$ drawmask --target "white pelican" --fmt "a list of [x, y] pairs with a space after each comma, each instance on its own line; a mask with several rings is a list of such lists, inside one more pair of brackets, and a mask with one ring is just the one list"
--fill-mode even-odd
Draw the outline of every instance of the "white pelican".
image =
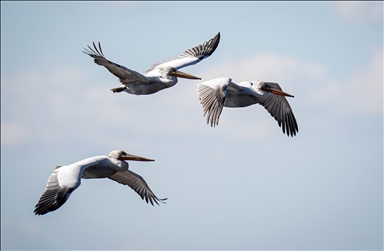
[[164, 203], [166, 199], [159, 199], [151, 190], [143, 178], [139, 175], [129, 170], [128, 171], [129, 164], [123, 160], [148, 161], [153, 161], [155, 160], [133, 155], [132, 155], [120, 150], [114, 150], [107, 156], [96, 156], [88, 158], [66, 166], [57, 166], [49, 178], [44, 192], [35, 207], [34, 213], [37, 215], [42, 215], [60, 208], [67, 200], [73, 191], [79, 187], [81, 183], [81, 178], [89, 179], [100, 178], [108, 178], [125, 185], [129, 186], [140, 195], [142, 199], [148, 201], [153, 205], [159, 201]]
[[284, 96], [291, 97], [295, 97], [282, 91], [281, 87], [277, 83], [258, 81], [250, 81], [242, 82], [237, 84], [233, 82], [231, 78], [221, 77], [197, 85], [197, 89], [199, 96], [200, 103], [202, 104], [208, 125], [210, 123], [213, 127], [218, 124], [220, 115], [222, 111], [223, 107], [246, 107], [257, 103], [265, 107], [270, 114], [274, 117], [280, 127], [282, 127], [282, 131], [288, 135], [293, 137], [298, 131], [298, 126], [294, 115], [288, 102]]
[[105, 67], [113, 74], [118, 77], [121, 84], [121, 87], [112, 88], [111, 91], [116, 92], [120, 92], [124, 91], [131, 94], [140, 95], [152, 94], [166, 88], [174, 86], [178, 81], [177, 77], [191, 79], [201, 79], [201, 78], [179, 71], [182, 68], [191, 65], [193, 65], [210, 56], [216, 49], [220, 40], [220, 32], [216, 36], [200, 45], [199, 45], [187, 50], [177, 57], [167, 59], [154, 64], [142, 74], [110, 61], [106, 59], [103, 53], [99, 42], [98, 47], [93, 43], [94, 50], [88, 45], [89, 50], [85, 48], [82, 52], [94, 58], [94, 62]]

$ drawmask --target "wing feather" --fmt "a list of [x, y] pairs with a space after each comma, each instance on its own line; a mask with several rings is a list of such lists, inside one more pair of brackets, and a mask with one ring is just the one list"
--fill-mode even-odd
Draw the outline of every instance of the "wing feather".
[[232, 80], [228, 78], [219, 78], [212, 81], [203, 82], [203, 83], [197, 85], [197, 90], [199, 95], [199, 99], [204, 111], [204, 117], [206, 117], [207, 124], [211, 124], [211, 127], [215, 127], [219, 123], [219, 119], [224, 106], [225, 93], [227, 86]]
[[[291, 137], [295, 136], [298, 131], [298, 125], [292, 110], [286, 98], [282, 96], [270, 93], [268, 97], [264, 102], [260, 103], [275, 119], [278, 123], [279, 127], [281, 127], [283, 132], [284, 133]], [[282, 90], [280, 86], [276, 83], [272, 83], [268, 82], [268, 85], [279, 90]]]
[[196, 64], [204, 59], [208, 57], [215, 51], [218, 46], [220, 39], [220, 31], [216, 36], [200, 45], [198, 45], [185, 51], [180, 55], [176, 57], [166, 59], [161, 61], [154, 64], [146, 70], [145, 74], [160, 66], [162, 67], [166, 67], [170, 66], [178, 70], [184, 67]]
[[159, 205], [158, 201], [159, 202], [166, 203], [163, 201], [167, 200], [167, 198], [163, 199], [159, 199], [151, 190], [143, 178], [139, 175], [129, 170], [122, 172], [118, 172], [108, 177], [108, 178], [113, 180], [121, 184], [127, 185], [133, 189], [134, 191], [140, 195], [140, 197], [148, 203], [149, 202], [153, 205], [154, 205], [153, 201], [154, 202]]
[[57, 166], [54, 171], [49, 178], [47, 183], [46, 188], [35, 207], [34, 213], [37, 215], [42, 215], [52, 211], [54, 211], [61, 207], [67, 200], [74, 189], [69, 187], [64, 186], [60, 186], [58, 179], [58, 173], [60, 170], [60, 166]]
[[89, 45], [87, 50], [86, 47], [82, 52], [94, 58], [94, 62], [99, 65], [103, 66], [110, 72], [114, 75], [119, 78], [119, 80], [122, 84], [127, 83], [136, 82], [149, 83], [149, 80], [143, 75], [137, 72], [127, 68], [126, 67], [113, 62], [106, 59], [102, 51], [101, 46], [99, 41], [98, 45], [99, 49], [96, 46], [94, 42], [93, 43], [93, 50]]

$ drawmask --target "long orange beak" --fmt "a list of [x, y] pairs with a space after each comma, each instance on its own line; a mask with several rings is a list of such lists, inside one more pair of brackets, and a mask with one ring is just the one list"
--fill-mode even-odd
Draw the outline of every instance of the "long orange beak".
[[156, 161], [153, 159], [147, 158], [135, 155], [129, 154], [125, 154], [121, 156], [120, 156], [119, 160], [126, 160], [143, 161]]
[[282, 96], [293, 97], [294, 97], [294, 96], [285, 92], [284, 91], [273, 88], [270, 86], [266, 84], [262, 87], [261, 88], [262, 90], [275, 94]]
[[175, 71], [168, 74], [168, 75], [182, 78], [192, 79], [196, 79], [201, 80], [201, 78], [197, 77], [187, 73], [181, 71], [175, 70]]

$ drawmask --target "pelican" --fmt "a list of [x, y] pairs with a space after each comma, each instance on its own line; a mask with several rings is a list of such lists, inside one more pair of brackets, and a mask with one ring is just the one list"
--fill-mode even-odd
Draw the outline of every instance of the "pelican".
[[258, 81], [260, 80], [242, 82], [237, 84], [233, 82], [231, 78], [222, 77], [198, 84], [197, 89], [200, 102], [204, 110], [204, 117], [206, 116], [207, 125], [209, 122], [212, 128], [219, 123], [219, 118], [222, 111], [223, 107], [244, 107], [256, 104], [260, 104], [274, 117], [278, 124], [282, 129], [283, 133], [293, 137], [298, 131], [298, 126], [292, 110], [285, 96], [290, 97], [295, 97], [283, 91], [282, 90], [278, 83]]
[[142, 199], [154, 205], [153, 203], [164, 202], [167, 198], [163, 199], [159, 199], [151, 190], [143, 178], [139, 175], [127, 169], [130, 167], [125, 160], [146, 161], [155, 161], [151, 159], [129, 154], [121, 150], [114, 150], [107, 156], [96, 156], [88, 158], [66, 166], [57, 166], [49, 178], [44, 192], [35, 207], [34, 213], [37, 215], [42, 215], [60, 208], [68, 199], [72, 192], [80, 186], [81, 182], [81, 178], [87, 179], [102, 178], [108, 178], [122, 184], [129, 186], [140, 195]]
[[94, 58], [95, 63], [106, 68], [119, 79], [121, 86], [111, 89], [112, 92], [125, 92], [137, 95], [143, 95], [152, 94], [166, 88], [174, 86], [178, 81], [177, 77], [191, 79], [202, 79], [178, 70], [184, 67], [195, 64], [208, 57], [216, 50], [220, 40], [220, 31], [216, 36], [200, 45], [199, 45], [187, 50], [177, 57], [166, 59], [154, 64], [146, 70], [146, 73], [142, 74], [113, 62], [107, 60], [103, 53], [99, 42], [97, 47], [93, 41], [93, 50], [89, 45], [87, 50], [86, 47], [82, 52]]

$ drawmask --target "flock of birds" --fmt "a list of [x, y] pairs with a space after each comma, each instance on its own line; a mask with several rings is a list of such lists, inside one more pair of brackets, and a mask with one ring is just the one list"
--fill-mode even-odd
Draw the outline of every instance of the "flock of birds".
[[[109, 156], [97, 156], [88, 158], [66, 166], [57, 166], [49, 178], [44, 192], [35, 207], [34, 213], [39, 216], [60, 208], [68, 199], [72, 192], [80, 186], [82, 178], [88, 179], [97, 178], [108, 178], [122, 184], [127, 185], [140, 195], [143, 200], [152, 204], [160, 202], [165, 203], [166, 199], [160, 199], [154, 194], [141, 176], [129, 170], [129, 166], [126, 160], [141, 161], [155, 161], [151, 159], [127, 153], [121, 150], [110, 151]], [[262, 105], [276, 120], [284, 133], [290, 136], [295, 136], [298, 131], [298, 127], [295, 117], [289, 104], [285, 97], [294, 97], [283, 91], [277, 83], [260, 81], [247, 81], [239, 83], [233, 82], [231, 78], [221, 77], [197, 84], [197, 90], [207, 123], [214, 127], [218, 124], [223, 107], [244, 107], [256, 104]], [[93, 43], [93, 48], [89, 47], [82, 52], [92, 57], [95, 63], [104, 67], [119, 79], [121, 86], [111, 89], [112, 92], [124, 92], [137, 95], [148, 95], [173, 86], [178, 82], [178, 78], [201, 80], [200, 78], [178, 70], [184, 67], [196, 64], [211, 55], [217, 49], [220, 39], [220, 32], [216, 36], [200, 45], [187, 50], [179, 56], [161, 61], [152, 65], [144, 74], [140, 73], [108, 60], [103, 54], [100, 43]]]

